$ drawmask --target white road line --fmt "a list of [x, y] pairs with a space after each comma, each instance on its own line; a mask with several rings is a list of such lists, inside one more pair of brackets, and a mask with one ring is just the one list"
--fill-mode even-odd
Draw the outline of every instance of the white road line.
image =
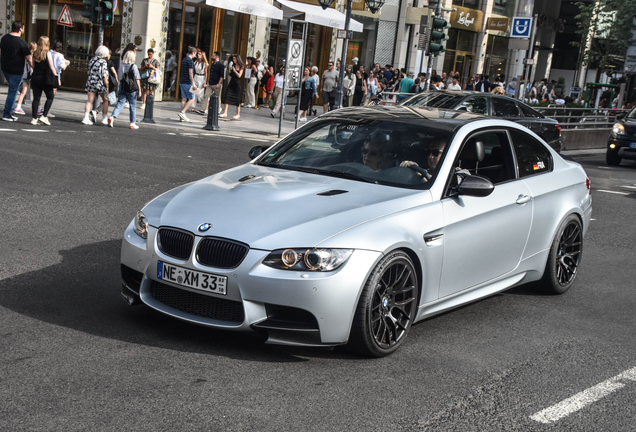
[[595, 402], [621, 388], [625, 386], [620, 380], [628, 379], [626, 380], [636, 381], [636, 368], [633, 368], [581, 392], [555, 405], [530, 416], [531, 419], [546, 424], [555, 422]]
[[22, 129], [22, 131], [31, 132], [49, 132], [48, 130], [40, 129]]
[[616, 194], [625, 195], [629, 195], [629, 193], [616, 191], [602, 190], [598, 189], [595, 191], [600, 192], [602, 192]]
[[13, 132], [17, 130], [12, 129], [0, 129], [0, 131], [9, 131]]
[[592, 221], [596, 221], [598, 219], [591, 218], [590, 220]]
[[632, 189], [636, 189], [636, 186], [623, 185], [622, 187]]
[[610, 167], [604, 166], [597, 166], [598, 168], [603, 169], [611, 169]]

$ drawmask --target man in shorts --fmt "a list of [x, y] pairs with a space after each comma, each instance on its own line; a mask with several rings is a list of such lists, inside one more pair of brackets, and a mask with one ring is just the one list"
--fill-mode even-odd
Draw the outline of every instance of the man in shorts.
[[196, 55], [197, 51], [196, 47], [190, 46], [188, 48], [188, 53], [182, 61], [180, 80], [180, 88], [182, 97], [181, 106], [181, 110], [178, 114], [180, 121], [188, 122], [190, 121], [185, 114], [192, 104], [195, 98], [194, 94], [189, 89], [197, 90], [193, 77], [194, 64], [193, 59]]
[[336, 87], [338, 76], [338, 72], [334, 70], [334, 64], [331, 60], [328, 64], [328, 69], [323, 74], [321, 81], [322, 89], [323, 107], [324, 113], [334, 109], [335, 99]]

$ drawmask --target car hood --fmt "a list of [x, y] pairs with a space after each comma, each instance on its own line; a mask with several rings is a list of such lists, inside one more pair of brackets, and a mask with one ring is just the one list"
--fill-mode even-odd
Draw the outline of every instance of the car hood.
[[[269, 250], [287, 247], [306, 247], [315, 246], [328, 238], [348, 229], [374, 219], [431, 202], [430, 192], [385, 186], [351, 180], [260, 166], [249, 163], [171, 190], [145, 205], [143, 211], [150, 224], [155, 227], [166, 226], [181, 228], [199, 235], [222, 237], [248, 243], [251, 248]], [[203, 235], [196, 230], [203, 223], [210, 223], [213, 227]], [[329, 191], [347, 191], [343, 193], [317, 195]]]
[[622, 120], [622, 124], [624, 125], [626, 133], [632, 135], [636, 135], [636, 119], [630, 119], [626, 118]]

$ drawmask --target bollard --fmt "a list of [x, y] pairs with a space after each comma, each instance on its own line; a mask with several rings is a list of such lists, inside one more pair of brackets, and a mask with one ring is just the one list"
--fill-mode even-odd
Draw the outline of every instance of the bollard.
[[142, 122], [147, 123], [156, 123], [153, 117], [153, 113], [154, 97], [153, 95], [149, 90], [146, 97], [146, 106], [144, 112], [144, 117], [142, 121]]
[[218, 117], [219, 99], [217, 94], [215, 92], [211, 95], [208, 110], [207, 124], [202, 128], [206, 130], [219, 131], [220, 129], [218, 125]]

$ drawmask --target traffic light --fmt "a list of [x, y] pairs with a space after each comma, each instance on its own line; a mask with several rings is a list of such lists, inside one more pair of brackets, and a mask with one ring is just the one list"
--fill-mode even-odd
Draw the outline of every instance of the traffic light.
[[441, 18], [433, 17], [432, 22], [430, 37], [429, 51], [429, 55], [434, 56], [438, 55], [444, 52], [445, 48], [442, 44], [443, 41], [448, 40], [448, 36], [444, 32], [445, 29], [450, 27], [447, 21]]
[[114, 22], [114, 12], [113, 8], [114, 6], [112, 2], [108, 1], [99, 1], [99, 5], [101, 9], [101, 23], [105, 26], [112, 26]]
[[83, 5], [88, 6], [88, 10], [84, 10], [81, 15], [86, 18], [89, 18], [92, 23], [97, 24], [99, 23], [99, 13], [98, 9], [99, 5], [99, 0], [83, 0]]

